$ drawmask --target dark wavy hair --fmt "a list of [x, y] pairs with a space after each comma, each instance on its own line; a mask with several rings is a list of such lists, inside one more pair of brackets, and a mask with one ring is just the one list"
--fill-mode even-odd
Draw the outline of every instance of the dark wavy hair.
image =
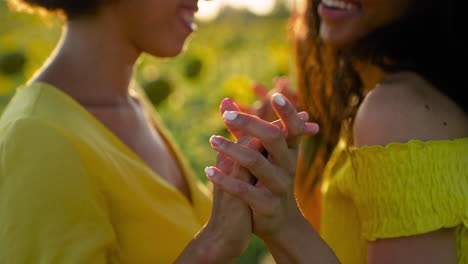
[[[296, 53], [297, 79], [302, 108], [308, 110], [312, 120], [316, 120], [321, 126], [321, 133], [306, 140], [303, 145], [297, 178], [296, 191], [300, 204], [310, 204], [311, 193], [320, 185], [324, 168], [339, 140], [344, 128], [351, 126], [353, 118], [365, 94], [363, 83], [353, 65], [357, 61], [367, 61], [387, 72], [411, 71], [419, 75], [434, 85], [437, 89], [457, 103], [464, 111], [468, 112], [466, 96], [463, 96], [463, 90], [467, 85], [467, 79], [464, 75], [467, 68], [468, 55], [467, 50], [468, 44], [464, 37], [465, 33], [462, 9], [455, 5], [455, 0], [448, 0], [442, 3], [434, 0], [413, 0], [411, 11], [397, 21], [376, 30], [361, 39], [352, 47], [345, 50], [334, 50], [323, 43], [319, 36], [319, 18], [317, 10], [321, 0], [311, 0], [306, 3], [305, 11], [294, 13], [291, 22], [291, 31]], [[351, 131], [346, 128], [346, 133]]]
[[101, 6], [105, 4], [110, 2], [112, 0], [7, 0], [9, 5], [20, 10], [34, 11], [38, 11], [42, 13], [59, 13], [63, 15], [68, 19], [72, 19], [83, 16], [92, 15], [96, 14]]

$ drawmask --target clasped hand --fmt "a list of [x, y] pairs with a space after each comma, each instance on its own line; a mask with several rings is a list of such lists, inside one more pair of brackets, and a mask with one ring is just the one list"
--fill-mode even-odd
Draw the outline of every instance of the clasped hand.
[[[217, 167], [207, 167], [205, 171], [210, 181], [214, 183], [214, 203], [219, 205], [213, 208], [212, 221], [216, 214], [223, 214], [226, 221], [234, 220], [230, 228], [240, 232], [231, 232], [232, 236], [237, 237], [237, 241], [242, 240], [241, 236], [245, 236], [248, 242], [250, 235], [245, 233], [245, 226], [237, 226], [243, 222], [239, 220], [240, 215], [244, 217], [243, 224], [251, 227], [251, 231], [267, 243], [274, 243], [282, 239], [282, 235], [292, 226], [305, 221], [299, 209], [294, 196], [294, 179], [300, 138], [304, 135], [312, 135], [318, 132], [318, 125], [307, 121], [309, 116], [304, 112], [297, 113], [293, 105], [281, 94], [277, 93], [272, 96], [272, 104], [273, 108], [280, 119], [274, 122], [267, 122], [255, 116], [240, 112], [238, 107], [229, 99], [225, 99], [221, 105], [221, 112], [228, 128], [238, 141], [234, 142], [219, 136], [213, 136], [210, 140], [212, 147], [218, 152]], [[225, 208], [232, 208], [232, 203], [239, 203], [239, 199], [246, 206], [244, 210], [231, 211]], [[238, 199], [220, 199], [219, 193], [220, 191]]]

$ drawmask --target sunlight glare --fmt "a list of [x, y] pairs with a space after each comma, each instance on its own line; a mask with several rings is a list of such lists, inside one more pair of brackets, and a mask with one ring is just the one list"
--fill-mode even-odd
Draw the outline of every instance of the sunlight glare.
[[248, 10], [257, 15], [266, 15], [272, 12], [275, 6], [275, 1], [273, 0], [257, 0], [253, 1], [248, 1], [246, 4]]
[[196, 18], [202, 21], [210, 21], [216, 18], [219, 14], [221, 10], [222, 5], [222, 1], [218, 0], [220, 1], [200, 1], [198, 4], [199, 10], [196, 14]]
[[238, 9], [246, 9], [253, 13], [257, 15], [266, 15], [272, 12], [275, 6], [276, 0], [215, 0], [213, 1], [202, 1], [198, 2], [199, 6], [199, 10], [196, 16], [200, 20], [205, 21], [209, 21], [215, 19], [218, 15], [223, 7], [227, 6]]

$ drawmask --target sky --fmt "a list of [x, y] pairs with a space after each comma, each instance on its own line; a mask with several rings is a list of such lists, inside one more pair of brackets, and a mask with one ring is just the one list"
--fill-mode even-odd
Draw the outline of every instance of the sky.
[[[213, 0], [211, 1], [199, 1], [199, 10], [197, 16], [197, 18], [201, 20], [208, 21], [214, 19], [219, 13], [221, 9], [225, 6], [229, 6], [235, 8], [242, 9], [246, 9], [258, 15], [266, 15], [270, 13], [274, 9], [276, 0]], [[290, 3], [294, 2], [294, 0], [286, 0]]]

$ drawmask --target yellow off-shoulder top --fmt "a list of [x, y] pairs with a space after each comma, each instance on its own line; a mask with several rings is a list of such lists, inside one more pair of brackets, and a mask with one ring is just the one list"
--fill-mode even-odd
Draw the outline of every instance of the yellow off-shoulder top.
[[[31, 264], [83, 264], [126, 263], [137, 264], [172, 263], [209, 218], [211, 207], [211, 200], [205, 188], [195, 177], [154, 111], [150, 113], [155, 127], [163, 137], [175, 156], [189, 185], [191, 197], [190, 201], [175, 188], [147, 166], [142, 160], [73, 99], [54, 87], [43, 83], [35, 83], [19, 90], [5, 110], [0, 120], [0, 263]], [[141, 102], [151, 109], [143, 93], [139, 93]]]
[[367, 146], [359, 148], [347, 148], [344, 140], [340, 142], [325, 171], [327, 181], [323, 186], [323, 208], [321, 226], [321, 234], [334, 251], [343, 264], [362, 264], [367, 262], [367, 242], [381, 239], [410, 236], [429, 232], [444, 228], [455, 228], [458, 263], [468, 263], [468, 137], [454, 140], [425, 142], [414, 140], [404, 143], [392, 143], [386, 146]]

